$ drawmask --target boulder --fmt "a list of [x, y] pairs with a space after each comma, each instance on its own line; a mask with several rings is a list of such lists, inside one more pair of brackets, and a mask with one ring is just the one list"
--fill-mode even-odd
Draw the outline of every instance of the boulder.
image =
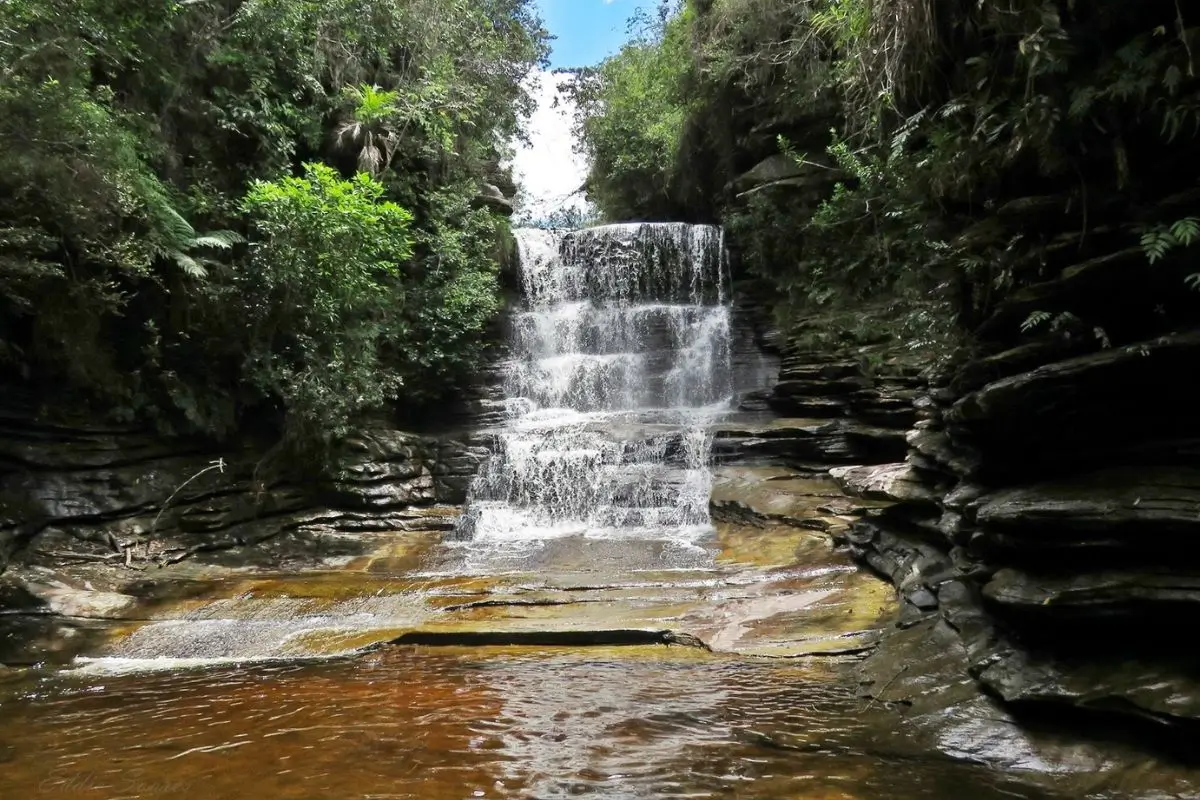
[[830, 469], [829, 473], [847, 494], [872, 500], [879, 500], [936, 506], [939, 496], [917, 470], [907, 463], [894, 463], [875, 466], [850, 466]]
[[777, 153], [767, 157], [750, 169], [734, 179], [733, 187], [736, 192], [744, 192], [754, 188], [801, 176], [806, 170], [792, 158], [782, 153]]
[[473, 208], [485, 207], [503, 216], [510, 217], [516, 212], [512, 200], [504, 196], [500, 188], [492, 184], [483, 184], [472, 202]]

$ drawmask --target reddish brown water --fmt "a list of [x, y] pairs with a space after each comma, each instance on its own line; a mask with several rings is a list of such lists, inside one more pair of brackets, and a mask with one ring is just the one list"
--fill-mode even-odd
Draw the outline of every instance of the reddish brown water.
[[864, 703], [827, 669], [790, 662], [715, 657], [672, 648], [569, 650], [452, 650], [396, 648], [356, 660], [114, 676], [58, 676], [0, 691], [0, 798], [43, 797], [202, 800], [221, 798], [355, 798], [433, 800], [475, 798], [816, 798], [842, 800], [853, 798], [988, 798], [1041, 796], [1007, 777], [935, 756], [901, 758], [886, 732], [865, 729]]

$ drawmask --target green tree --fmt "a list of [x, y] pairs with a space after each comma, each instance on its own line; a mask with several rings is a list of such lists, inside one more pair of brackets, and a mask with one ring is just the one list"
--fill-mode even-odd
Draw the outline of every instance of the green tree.
[[676, 15], [642, 19], [635, 38], [594, 70], [584, 70], [571, 85], [578, 109], [578, 132], [591, 163], [588, 180], [588, 194], [608, 219], [616, 220], [652, 218], [672, 215], [672, 188], [679, 171], [678, 158], [687, 108], [681, 79], [690, 59], [688, 32], [692, 13], [686, 8]]
[[238, 272], [235, 280], [245, 304], [248, 333], [246, 374], [263, 394], [280, 398], [286, 408], [287, 432], [295, 442], [343, 435], [353, 415], [395, 397], [401, 385], [401, 377], [386, 369], [379, 356], [381, 344], [402, 338], [404, 332], [389, 328], [388, 303], [397, 297], [403, 263], [412, 256], [411, 214], [394, 203], [383, 200], [384, 188], [364, 172], [345, 182], [327, 165], [306, 164], [304, 177], [254, 183], [243, 202], [255, 230], [249, 269]]

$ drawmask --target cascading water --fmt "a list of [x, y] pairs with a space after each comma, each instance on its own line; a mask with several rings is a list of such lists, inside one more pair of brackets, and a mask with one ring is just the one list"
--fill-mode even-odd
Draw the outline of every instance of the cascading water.
[[670, 223], [613, 225], [566, 233], [527, 229], [516, 231], [527, 307], [513, 319], [505, 392], [510, 418], [497, 435], [496, 451], [476, 480], [461, 530], [472, 543], [492, 548], [519, 547], [564, 537], [663, 540], [687, 545], [710, 533], [709, 425], [727, 406], [731, 395], [730, 324], [722, 233], [717, 227]]

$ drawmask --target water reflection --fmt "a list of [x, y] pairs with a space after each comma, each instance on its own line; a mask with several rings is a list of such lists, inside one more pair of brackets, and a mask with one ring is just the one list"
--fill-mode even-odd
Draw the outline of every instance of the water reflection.
[[0, 797], [192, 798], [535, 798], [960, 798], [965, 785], [976, 799], [1038, 796], [984, 770], [943, 760], [893, 759], [864, 726], [861, 703], [845, 685], [800, 664], [728, 660], [668, 649], [524, 651], [520, 650], [450, 651], [396, 648], [359, 661], [71, 679], [58, 676], [0, 703]]

